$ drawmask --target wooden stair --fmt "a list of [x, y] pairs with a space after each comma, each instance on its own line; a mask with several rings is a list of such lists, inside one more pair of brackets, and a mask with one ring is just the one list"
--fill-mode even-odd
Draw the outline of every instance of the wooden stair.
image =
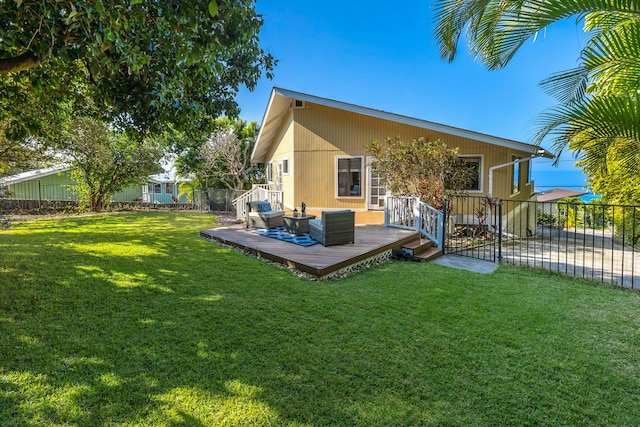
[[433, 243], [428, 239], [420, 237], [417, 239], [403, 245], [399, 251], [405, 258], [409, 259], [427, 261], [434, 259], [442, 255], [443, 251], [433, 246]]

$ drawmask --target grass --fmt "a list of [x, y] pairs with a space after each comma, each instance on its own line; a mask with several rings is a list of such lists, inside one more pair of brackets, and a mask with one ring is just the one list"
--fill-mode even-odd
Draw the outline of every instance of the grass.
[[59, 425], [187, 425], [191, 426], [216, 425], [635, 425], [640, 391], [640, 294], [552, 274], [503, 266], [491, 275], [475, 274], [426, 263], [390, 262], [335, 282], [310, 282], [282, 269], [197, 237], [200, 229], [213, 227], [214, 217], [204, 214], [143, 212], [47, 219], [18, 223], [0, 233], [0, 426]]

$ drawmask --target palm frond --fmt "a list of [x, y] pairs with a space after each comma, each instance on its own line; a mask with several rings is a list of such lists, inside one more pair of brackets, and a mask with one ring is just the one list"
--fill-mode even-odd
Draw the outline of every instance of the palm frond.
[[501, 68], [507, 64], [523, 43], [539, 31], [551, 24], [572, 16], [580, 16], [598, 11], [621, 13], [640, 17], [640, 6], [636, 3], [620, 0], [563, 0], [559, 1], [547, 0], [436, 0], [434, 8], [436, 24], [435, 31], [440, 50], [441, 57], [452, 61], [455, 57], [460, 38], [466, 29], [471, 54], [482, 60], [489, 69]]
[[582, 52], [581, 59], [585, 67], [589, 69], [590, 75], [593, 81], [592, 94], [607, 90], [609, 94], [624, 93], [631, 91], [637, 91], [640, 86], [640, 19], [623, 21], [602, 31], [596, 31], [585, 47]]
[[548, 78], [542, 81], [540, 85], [543, 91], [549, 95], [554, 97], [560, 104], [566, 104], [583, 101], [586, 96], [589, 79], [589, 72], [588, 68], [584, 66], [580, 66], [573, 69], [553, 74]]
[[640, 140], [640, 94], [635, 93], [623, 96], [598, 96], [580, 103], [558, 106], [540, 115], [538, 119], [538, 130], [533, 142], [540, 145], [545, 138], [550, 137], [552, 150], [558, 156], [570, 146], [572, 142], [587, 139], [599, 143], [603, 143], [609, 140], [620, 138], [636, 143]]

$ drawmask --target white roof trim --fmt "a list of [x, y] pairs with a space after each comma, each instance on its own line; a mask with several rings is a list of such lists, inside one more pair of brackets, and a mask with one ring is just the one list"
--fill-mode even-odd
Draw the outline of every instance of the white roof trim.
[[18, 174], [6, 177], [0, 178], [0, 185], [9, 185], [40, 178], [71, 170], [73, 166], [67, 165], [58, 165], [50, 167], [43, 168], [25, 172]]
[[[528, 152], [537, 153], [539, 148], [533, 145], [517, 141], [441, 124], [424, 120], [378, 110], [338, 101], [302, 93], [280, 88], [274, 87], [271, 94], [263, 119], [262, 125], [252, 155], [252, 159], [258, 151], [258, 146], [265, 143], [270, 144], [273, 137], [273, 131], [267, 133], [272, 133], [267, 141], [262, 142], [261, 138], [265, 137], [262, 131], [266, 132], [266, 123], [271, 111], [274, 100], [277, 96], [281, 96], [292, 99], [296, 99], [333, 108], [413, 126], [425, 129], [470, 139], [515, 150]], [[553, 158], [554, 156], [545, 150], [544, 157]]]
[[269, 111], [270, 112], [273, 101], [276, 93], [274, 88], [272, 91], [262, 120], [258, 135], [256, 139], [256, 144], [254, 144], [254, 147], [252, 151], [250, 159], [251, 158], [252, 160], [256, 152], [258, 145], [257, 141], [260, 141], [261, 137], [262, 137], [265, 126], [264, 126], [266, 122]]

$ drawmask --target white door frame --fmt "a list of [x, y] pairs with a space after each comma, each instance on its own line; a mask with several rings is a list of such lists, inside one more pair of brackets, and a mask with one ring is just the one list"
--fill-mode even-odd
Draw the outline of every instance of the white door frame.
[[[367, 156], [366, 161], [367, 178], [366, 195], [367, 210], [375, 210], [379, 211], [384, 209], [384, 206], [380, 207], [380, 198], [384, 199], [384, 196], [390, 194], [387, 189], [383, 186], [379, 185], [374, 186], [372, 183], [373, 181], [373, 170], [372, 163], [375, 162], [376, 158], [372, 156]], [[374, 195], [372, 193], [376, 188], [377, 192], [376, 197], [378, 197], [378, 204], [373, 204], [371, 200]], [[383, 190], [382, 192], [379, 190]]]

